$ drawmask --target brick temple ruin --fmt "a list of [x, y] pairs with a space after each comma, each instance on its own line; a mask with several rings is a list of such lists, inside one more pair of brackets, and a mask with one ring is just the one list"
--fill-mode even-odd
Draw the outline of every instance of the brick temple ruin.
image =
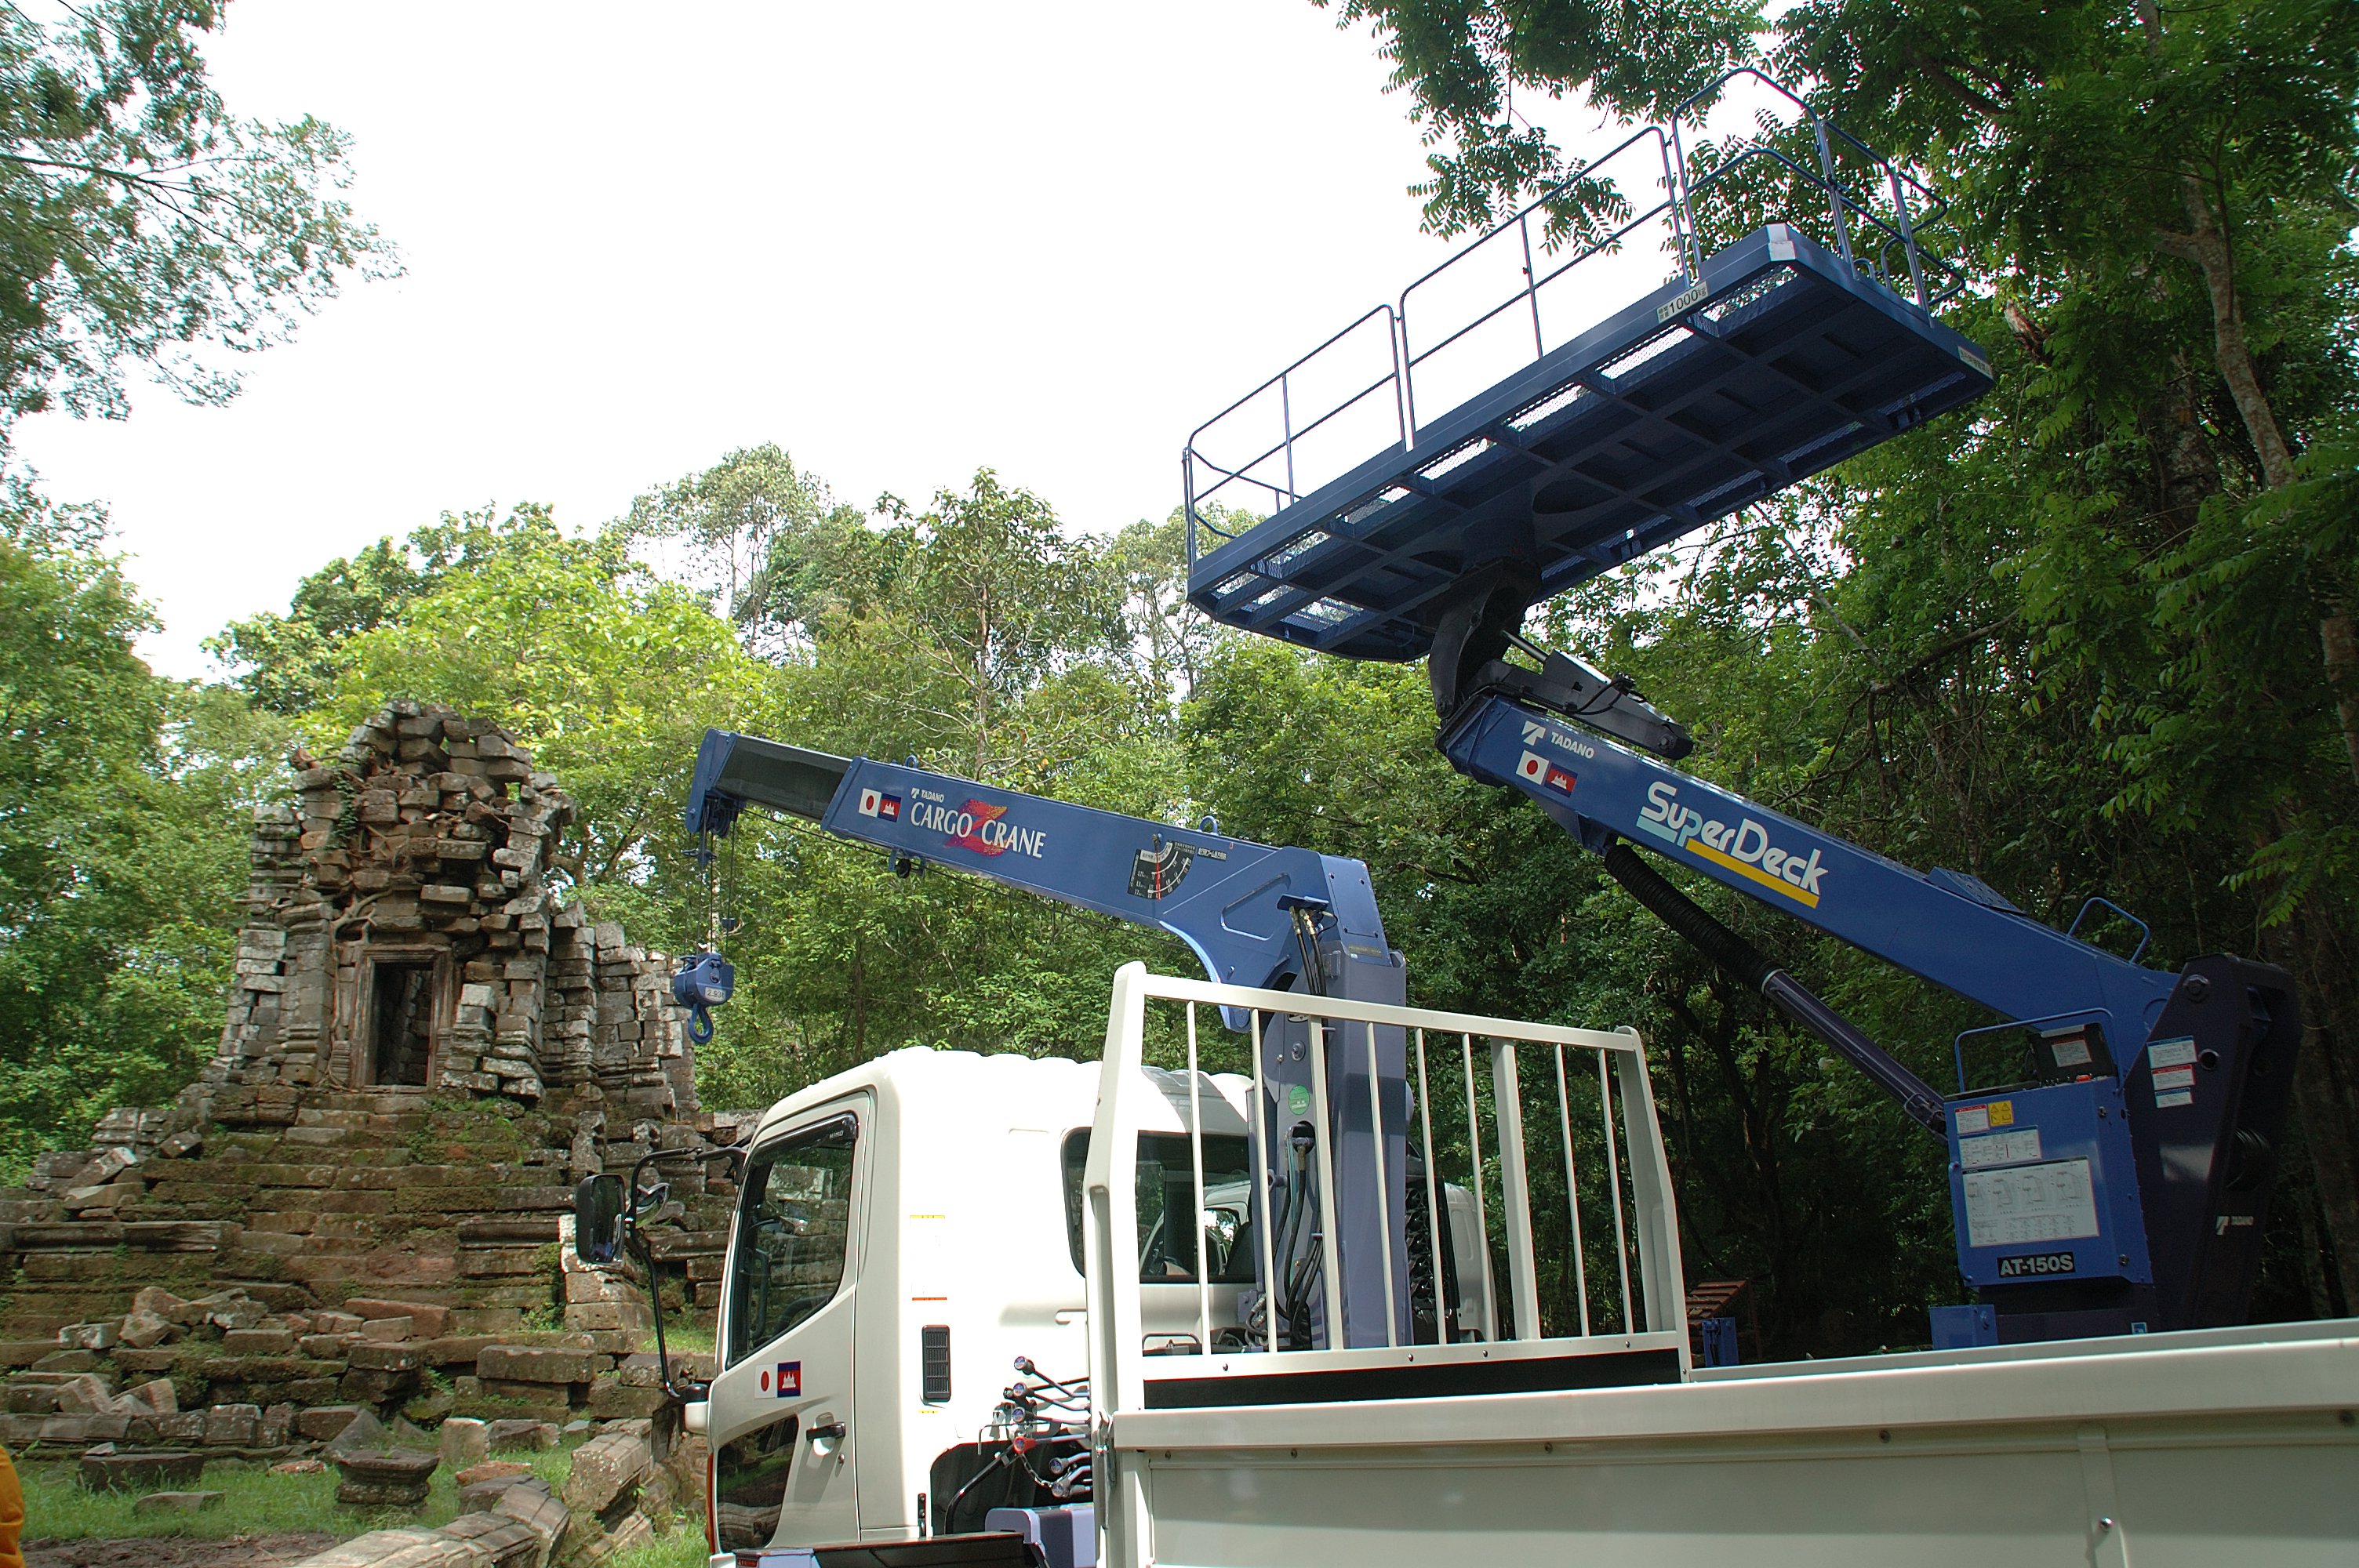
[[[666, 961], [560, 897], [570, 879], [560, 845], [574, 803], [502, 730], [441, 708], [397, 700], [358, 729], [332, 762], [297, 753], [296, 800], [256, 813], [247, 909], [219, 1054], [169, 1108], [112, 1112], [92, 1149], [43, 1156], [26, 1188], [0, 1195], [0, 1258], [16, 1276], [0, 1308], [0, 1368], [13, 1368], [0, 1437], [8, 1445], [160, 1441], [268, 1451], [342, 1421], [343, 1410], [518, 1419], [648, 1416], [662, 1400], [641, 1346], [649, 1319], [643, 1292], [628, 1276], [571, 1268], [560, 1250], [574, 1182], [655, 1150], [729, 1144], [747, 1119], [700, 1111], [682, 1012], [669, 1000]], [[671, 1167], [674, 1222], [652, 1232], [670, 1292], [693, 1310], [714, 1304], [731, 1188]]]

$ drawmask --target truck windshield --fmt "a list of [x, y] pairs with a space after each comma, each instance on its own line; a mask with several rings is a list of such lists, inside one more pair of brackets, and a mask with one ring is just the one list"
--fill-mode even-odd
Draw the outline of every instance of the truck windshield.
[[[1199, 1217], [1211, 1281], [1216, 1283], [1252, 1283], [1254, 1273], [1247, 1140], [1238, 1135], [1208, 1135], [1202, 1140], [1205, 1196], [1198, 1203], [1189, 1138], [1181, 1133], [1141, 1132], [1136, 1175], [1140, 1278], [1141, 1283], [1192, 1283], [1196, 1279], [1197, 1246], [1190, 1216]], [[1084, 1271], [1082, 1181], [1091, 1131], [1080, 1128], [1069, 1133], [1062, 1147], [1063, 1187], [1071, 1260], [1077, 1271]]]
[[727, 1360], [732, 1365], [814, 1314], [834, 1298], [844, 1275], [850, 1231], [850, 1201], [857, 1119], [848, 1115], [803, 1130], [756, 1152], [748, 1166], [741, 1201], [729, 1302]]

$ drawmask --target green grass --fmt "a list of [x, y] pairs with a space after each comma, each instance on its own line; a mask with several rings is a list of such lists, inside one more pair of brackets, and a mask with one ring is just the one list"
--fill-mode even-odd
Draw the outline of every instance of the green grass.
[[709, 1560], [708, 1546], [701, 1523], [684, 1519], [672, 1531], [651, 1543], [610, 1560], [607, 1568], [703, 1568]]
[[[87, 1492], [71, 1464], [27, 1464], [21, 1473], [27, 1508], [26, 1539], [77, 1540], [177, 1536], [216, 1540], [232, 1535], [321, 1531], [354, 1536], [371, 1530], [408, 1526], [434, 1529], [458, 1515], [457, 1486], [449, 1470], [436, 1472], [425, 1504], [418, 1509], [342, 1508], [335, 1503], [338, 1474], [276, 1475], [258, 1464], [215, 1460], [189, 1488], [223, 1492], [222, 1504], [196, 1515], [135, 1515], [136, 1492]], [[524, 1462], [554, 1489], [569, 1470], [573, 1444], [548, 1451], [501, 1454], [498, 1457]], [[664, 1568], [675, 1559], [651, 1556], [632, 1568]], [[696, 1555], [678, 1562], [704, 1562], [701, 1531], [695, 1532]]]
[[[668, 1315], [665, 1326], [665, 1346], [672, 1354], [711, 1354], [715, 1348], [715, 1329], [711, 1322], [699, 1325], [682, 1323]], [[655, 1354], [657, 1344], [653, 1329], [642, 1333], [638, 1349], [645, 1354]]]

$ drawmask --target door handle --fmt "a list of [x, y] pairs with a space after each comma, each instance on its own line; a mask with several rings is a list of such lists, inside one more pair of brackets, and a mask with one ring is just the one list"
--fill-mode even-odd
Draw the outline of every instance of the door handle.
[[810, 1441], [815, 1444], [825, 1442], [840, 1442], [846, 1434], [845, 1425], [840, 1422], [827, 1423], [808, 1428], [807, 1435]]

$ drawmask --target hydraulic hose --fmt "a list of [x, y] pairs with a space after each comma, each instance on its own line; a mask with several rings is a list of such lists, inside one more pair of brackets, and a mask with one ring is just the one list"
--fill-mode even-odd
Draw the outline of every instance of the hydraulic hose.
[[1898, 1102], [1905, 1113], [1946, 1143], [1948, 1118], [1940, 1094], [1781, 968], [1669, 882], [1625, 842], [1616, 842], [1603, 859], [1605, 871], [1638, 902], [1734, 979], [1759, 995], [1790, 1019], [1820, 1036]]

